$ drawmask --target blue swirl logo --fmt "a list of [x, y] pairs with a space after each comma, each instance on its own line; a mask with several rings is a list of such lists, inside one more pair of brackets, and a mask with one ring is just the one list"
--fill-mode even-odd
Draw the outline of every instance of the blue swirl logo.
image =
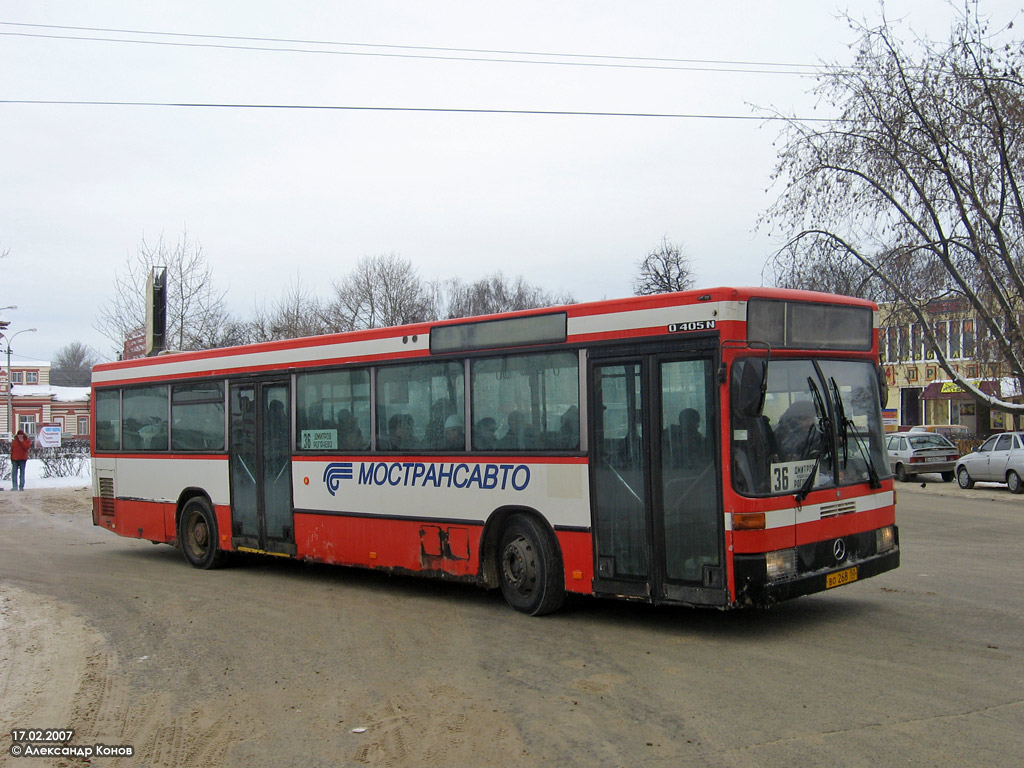
[[324, 482], [330, 495], [334, 496], [342, 480], [349, 480], [353, 479], [353, 462], [332, 462], [326, 466], [323, 477]]

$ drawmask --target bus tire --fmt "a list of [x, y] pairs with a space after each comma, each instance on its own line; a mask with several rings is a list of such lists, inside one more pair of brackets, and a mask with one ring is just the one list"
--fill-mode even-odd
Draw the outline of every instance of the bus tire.
[[509, 518], [502, 532], [498, 550], [498, 574], [503, 595], [507, 603], [516, 610], [531, 616], [548, 614], [558, 610], [562, 606], [565, 597], [564, 580], [560, 556], [555, 543], [549, 534], [533, 517], [517, 514]]
[[194, 567], [202, 569], [211, 569], [219, 567], [223, 561], [223, 553], [218, 546], [218, 532], [216, 518], [209, 503], [205, 498], [197, 496], [186, 501], [180, 517], [178, 538], [187, 561]]

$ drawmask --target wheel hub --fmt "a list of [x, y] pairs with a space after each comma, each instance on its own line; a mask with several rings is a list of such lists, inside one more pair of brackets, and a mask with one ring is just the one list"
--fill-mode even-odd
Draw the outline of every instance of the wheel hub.
[[209, 542], [209, 530], [205, 521], [200, 518], [199, 520], [193, 520], [190, 529], [190, 540], [193, 546], [193, 550], [199, 553], [204, 552]]
[[536, 565], [532, 549], [528, 541], [522, 537], [518, 537], [507, 544], [504, 551], [502, 560], [503, 574], [506, 581], [511, 587], [521, 594], [527, 594], [532, 591], [537, 578]]

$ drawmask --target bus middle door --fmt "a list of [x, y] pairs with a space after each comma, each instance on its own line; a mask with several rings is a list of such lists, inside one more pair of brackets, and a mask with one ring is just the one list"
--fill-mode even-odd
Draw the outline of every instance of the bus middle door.
[[287, 381], [266, 381], [232, 385], [230, 389], [231, 429], [230, 460], [232, 527], [232, 543], [236, 549], [288, 555], [295, 555], [291, 478], [291, 406], [290, 387]]

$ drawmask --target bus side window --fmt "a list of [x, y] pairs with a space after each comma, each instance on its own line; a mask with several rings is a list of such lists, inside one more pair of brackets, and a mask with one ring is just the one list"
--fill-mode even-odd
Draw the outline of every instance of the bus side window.
[[224, 413], [224, 391], [222, 382], [173, 385], [171, 393], [171, 410], [172, 414], [171, 441], [171, 450], [223, 450], [225, 446]]
[[[478, 450], [491, 450], [512, 452], [558, 450], [577, 450], [579, 446], [579, 358], [575, 352], [528, 353], [476, 360], [471, 365], [472, 410], [475, 421], [473, 449]], [[492, 426], [494, 439], [491, 447]]]
[[[464, 439], [461, 447], [456, 448], [446, 444], [445, 433], [456, 429], [454, 422], [448, 422], [451, 417], [464, 418], [464, 376], [462, 362], [447, 361], [380, 367], [377, 376], [377, 405], [381, 416], [387, 416], [386, 426], [382, 418], [379, 430], [380, 435], [379, 446], [382, 450], [435, 450], [464, 451]], [[412, 420], [403, 422], [412, 431], [412, 444], [407, 445], [392, 434], [392, 420], [397, 418]]]
[[139, 451], [168, 450], [168, 387], [164, 385], [125, 389], [122, 396], [123, 408], [123, 449]]
[[314, 446], [319, 449], [362, 451], [369, 448], [370, 422], [370, 379], [368, 369], [357, 368], [300, 374], [297, 379], [296, 424], [298, 444]]

